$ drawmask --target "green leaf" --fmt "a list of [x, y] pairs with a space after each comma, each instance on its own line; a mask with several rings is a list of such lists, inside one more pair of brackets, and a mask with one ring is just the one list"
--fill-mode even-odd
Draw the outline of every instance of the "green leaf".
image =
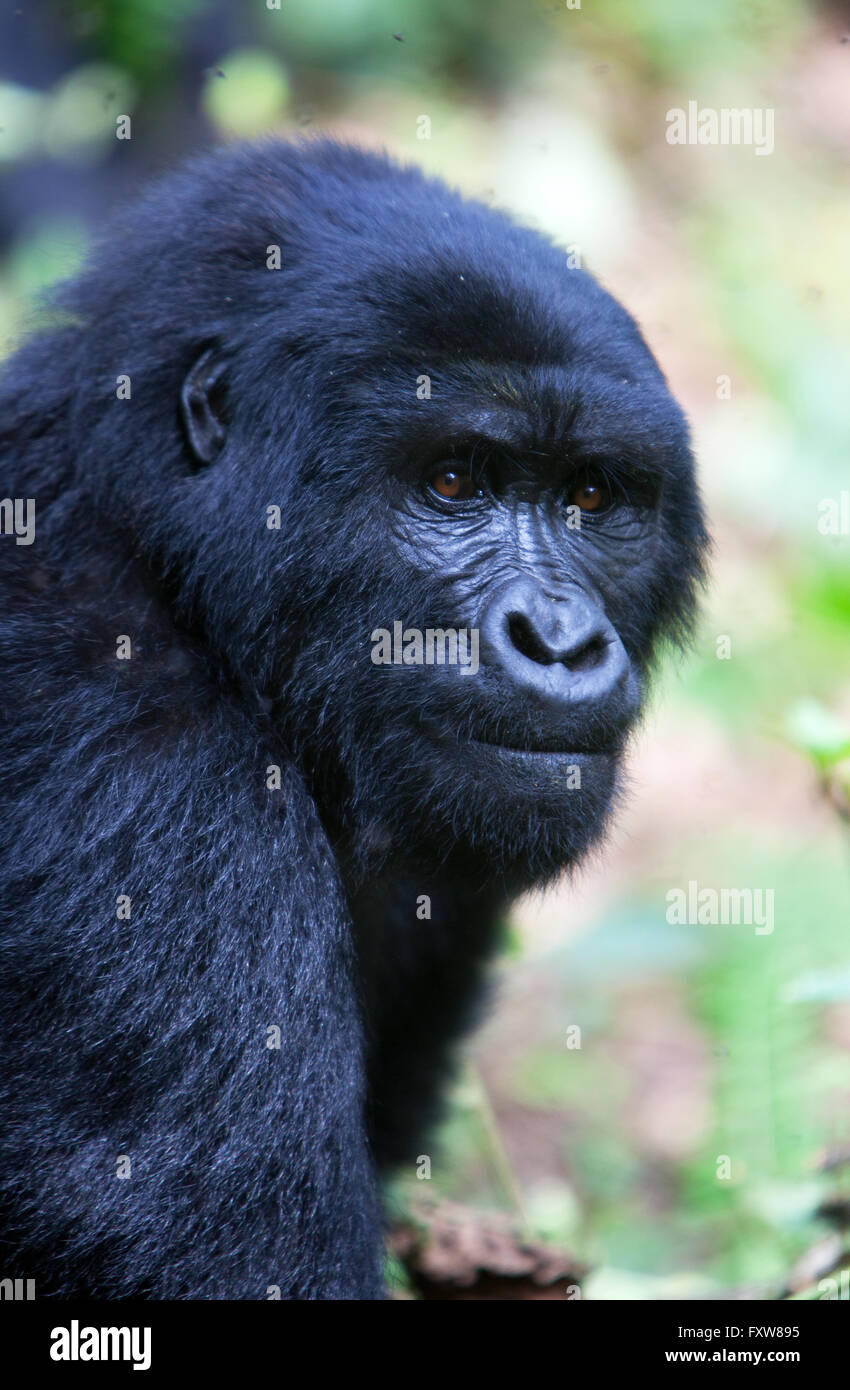
[[788, 713], [786, 724], [788, 733], [795, 745], [805, 752], [821, 767], [827, 767], [850, 755], [850, 727], [819, 702], [813, 699], [806, 699], [796, 703]]

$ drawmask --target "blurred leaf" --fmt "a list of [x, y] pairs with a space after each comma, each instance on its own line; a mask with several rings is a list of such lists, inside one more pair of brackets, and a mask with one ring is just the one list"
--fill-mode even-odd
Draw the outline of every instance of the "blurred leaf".
[[827, 708], [814, 699], [806, 699], [796, 703], [789, 712], [787, 720], [787, 729], [795, 745], [803, 750], [821, 767], [826, 767], [850, 755], [850, 728]]
[[714, 1286], [700, 1273], [685, 1271], [672, 1276], [656, 1276], [640, 1274], [630, 1270], [607, 1266], [590, 1272], [583, 1284], [583, 1299], [591, 1301], [680, 1301], [711, 1296], [715, 1291]]
[[116, 67], [102, 64], [91, 64], [76, 68], [63, 79], [47, 101], [43, 126], [43, 140], [46, 153], [55, 158], [91, 161], [98, 158], [116, 139], [116, 117], [130, 113], [136, 95], [135, 84], [126, 72]]
[[812, 1002], [831, 1003], [843, 1001], [850, 998], [850, 968], [843, 971], [810, 972], [789, 982], [782, 994], [783, 999], [790, 1003]]
[[823, 1194], [823, 1184], [818, 1178], [805, 1181], [796, 1179], [792, 1181], [766, 1181], [748, 1189], [746, 1196], [748, 1206], [765, 1221], [777, 1227], [797, 1227], [812, 1219]]
[[289, 83], [283, 64], [268, 53], [253, 49], [242, 49], [234, 52], [221, 59], [207, 79], [202, 96], [202, 104], [211, 121], [223, 132], [241, 137], [249, 137], [267, 131], [282, 115], [289, 101]]
[[566, 1183], [551, 1183], [539, 1184], [524, 1193], [524, 1208], [530, 1227], [541, 1240], [570, 1244], [574, 1238], [581, 1218], [581, 1208], [575, 1193]]
[[42, 95], [20, 85], [9, 82], [0, 82], [0, 128], [2, 135], [0, 142], [0, 162], [26, 158], [37, 148], [42, 124], [44, 100]]
[[29, 227], [14, 245], [9, 262], [9, 275], [18, 295], [27, 300], [31, 300], [47, 287], [75, 270], [80, 263], [88, 243], [86, 226], [79, 219], [69, 216], [40, 221]]

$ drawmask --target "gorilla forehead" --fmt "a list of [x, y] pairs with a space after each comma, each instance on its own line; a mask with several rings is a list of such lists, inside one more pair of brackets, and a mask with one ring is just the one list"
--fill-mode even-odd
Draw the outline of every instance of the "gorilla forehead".
[[[410, 370], [464, 379], [490, 399], [495, 395], [540, 417], [558, 415], [576, 392], [585, 400], [595, 393], [589, 379], [566, 381], [562, 372], [592, 362], [592, 377], [654, 388], [659, 398], [667, 395], [663, 377], [631, 316], [583, 270], [571, 267], [565, 254], [540, 233], [515, 225], [507, 215], [465, 198], [417, 169], [400, 169], [384, 156], [355, 152], [320, 141], [301, 150], [308, 168], [345, 166], [346, 188], [340, 206], [330, 209], [328, 184], [311, 180], [300, 166], [293, 186], [290, 168], [282, 166], [276, 195], [282, 206], [281, 237], [293, 242], [282, 282], [276, 285], [282, 335], [286, 336], [286, 305], [296, 310], [300, 345], [344, 347], [351, 377], [371, 367], [385, 377], [397, 364], [409, 379]], [[292, 151], [275, 151], [275, 159], [284, 166]]]
[[352, 186], [344, 227], [320, 217], [306, 253], [326, 295], [322, 309], [333, 299], [350, 317], [337, 323], [337, 334], [351, 337], [353, 349], [366, 354], [374, 341], [386, 357], [389, 345], [438, 360], [514, 363], [530, 366], [567, 365], [592, 357], [597, 371], [659, 381], [658, 368], [630, 315], [583, 270], [569, 266], [566, 255], [540, 233], [514, 224], [506, 214], [459, 196], [438, 179], [427, 179], [417, 170], [404, 170], [401, 184], [391, 178], [395, 168], [378, 157], [361, 155], [363, 169], [370, 173], [376, 164], [387, 177], [364, 176]]
[[468, 250], [457, 244], [449, 254], [423, 245], [413, 252], [388, 253], [378, 264], [369, 264], [350, 288], [351, 302], [368, 310], [385, 354], [387, 341], [395, 342], [400, 350], [427, 356], [433, 362], [511, 363], [531, 367], [572, 365], [592, 357], [597, 371], [658, 379], [658, 371], [637, 330], [621, 309], [581, 270], [573, 270], [545, 243], [539, 249], [534, 232], [525, 233], [532, 251], [521, 265], [509, 255], [515, 229], [498, 215], [482, 209], [481, 216], [493, 218], [492, 246], [484, 246], [478, 238], [471, 239]]
[[[566, 256], [541, 234], [515, 225], [507, 215], [465, 198], [441, 181], [387, 158], [320, 139], [293, 145], [270, 141], [202, 155], [152, 189], [144, 199], [115, 220], [90, 269], [58, 299], [75, 315], [99, 325], [104, 346], [124, 339], [138, 347], [141, 305], [160, 360], [170, 343], [176, 359], [190, 339], [226, 337], [236, 351], [258, 353], [277, 348], [291, 361], [313, 350], [319, 370], [324, 370], [323, 348], [335, 370], [405, 359], [423, 371], [453, 362], [567, 367], [592, 359], [597, 374], [661, 384], [662, 377], [631, 316], [584, 271], [570, 268]], [[192, 307], [192, 321], [177, 325], [171, 307], [176, 297]], [[281, 270], [267, 269], [268, 250], [280, 247]]]

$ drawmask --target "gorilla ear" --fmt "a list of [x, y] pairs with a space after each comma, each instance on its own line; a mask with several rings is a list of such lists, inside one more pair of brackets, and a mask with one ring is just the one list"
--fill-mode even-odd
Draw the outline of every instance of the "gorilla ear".
[[197, 360], [185, 378], [180, 394], [181, 416], [189, 445], [197, 462], [203, 465], [211, 464], [225, 443], [227, 431], [225, 384], [224, 378], [226, 362], [210, 347]]

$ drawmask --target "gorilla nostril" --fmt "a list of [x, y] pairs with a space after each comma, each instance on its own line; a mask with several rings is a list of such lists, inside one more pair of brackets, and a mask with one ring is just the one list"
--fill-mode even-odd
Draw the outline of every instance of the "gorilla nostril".
[[507, 614], [507, 630], [511, 645], [525, 657], [541, 665], [551, 665], [559, 659], [558, 655], [553, 653], [540, 637], [526, 615], [520, 612]]
[[565, 655], [560, 658], [570, 670], [576, 672], [590, 670], [600, 665], [604, 660], [609, 646], [602, 637], [597, 635], [593, 637], [576, 652]]
[[594, 634], [584, 641], [580, 641], [574, 646], [548, 642], [542, 637], [529, 617], [520, 611], [507, 614], [506, 624], [508, 636], [513, 648], [526, 658], [540, 665], [553, 665], [560, 662], [571, 671], [578, 672], [593, 669], [604, 660], [608, 645], [601, 634]]

